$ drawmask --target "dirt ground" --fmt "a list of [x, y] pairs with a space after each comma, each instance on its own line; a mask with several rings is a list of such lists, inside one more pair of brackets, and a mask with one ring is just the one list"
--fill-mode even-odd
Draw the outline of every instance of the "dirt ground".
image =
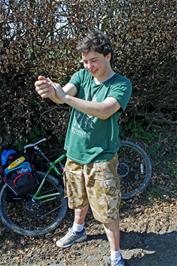
[[[127, 265], [136, 266], [177, 266], [177, 201], [174, 197], [169, 200], [161, 201], [156, 201], [150, 204], [140, 202], [140, 199], [135, 202], [124, 202], [121, 209], [121, 247], [123, 256], [127, 259]], [[1, 247], [0, 251], [1, 257], [0, 265], [21, 265], [25, 266], [29, 265], [38, 266], [56, 265], [65, 266], [78, 266], [107, 265], [107, 259], [109, 255], [109, 247], [102, 225], [95, 221], [92, 216], [91, 211], [88, 215], [86, 223], [88, 238], [85, 242], [76, 244], [70, 248], [64, 250], [56, 247], [55, 244], [56, 239], [60, 238], [66, 232], [68, 227], [72, 224], [73, 213], [68, 211], [66, 219], [58, 229], [47, 236], [37, 239], [19, 236], [0, 227], [1, 237], [0, 243]]]
[[[153, 177], [149, 188], [141, 195], [132, 200], [122, 202], [120, 211], [121, 245], [122, 254], [126, 259], [129, 266], [177, 266], [177, 195], [176, 180], [174, 172], [169, 171], [176, 169], [177, 161], [177, 138], [173, 142], [170, 135], [159, 136], [160, 149], [155, 151], [155, 155], [153, 158]], [[56, 247], [55, 241], [66, 233], [68, 228], [72, 225], [73, 216], [73, 212], [68, 210], [66, 217], [58, 229], [44, 237], [36, 238], [32, 238], [20, 236], [8, 231], [0, 223], [0, 257], [1, 255], [0, 265], [39, 266], [52, 266], [56, 265], [63, 266], [90, 266], [94, 265], [101, 266], [108, 265], [107, 260], [109, 256], [109, 246], [102, 225], [93, 219], [92, 213], [89, 212], [86, 222], [86, 229], [88, 236], [87, 241], [75, 245], [70, 248], [64, 250]], [[155, 143], [149, 147], [153, 150]], [[167, 168], [169, 164], [174, 167]]]

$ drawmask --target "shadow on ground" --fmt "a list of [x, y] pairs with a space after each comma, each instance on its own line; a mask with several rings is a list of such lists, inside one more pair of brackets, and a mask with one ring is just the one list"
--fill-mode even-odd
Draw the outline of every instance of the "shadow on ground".
[[[122, 255], [126, 258], [128, 266], [168, 266], [177, 266], [177, 232], [171, 232], [162, 234], [152, 233], [127, 232], [126, 232], [121, 232], [121, 241]], [[89, 235], [87, 242], [92, 242], [93, 240], [98, 241], [103, 241], [99, 246], [100, 251], [102, 244], [107, 237], [103, 234], [98, 235]]]

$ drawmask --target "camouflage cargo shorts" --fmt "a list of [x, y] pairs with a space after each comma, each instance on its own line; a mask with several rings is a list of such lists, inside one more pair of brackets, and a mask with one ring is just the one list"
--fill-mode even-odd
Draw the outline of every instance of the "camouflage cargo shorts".
[[102, 223], [108, 223], [119, 218], [119, 209], [121, 197], [120, 188], [120, 180], [117, 174], [117, 165], [118, 159], [116, 154], [113, 159], [109, 161], [92, 163], [84, 165], [79, 164], [69, 159], [68, 158], [65, 167], [65, 175], [64, 179], [65, 187], [65, 194], [68, 198], [68, 202], [69, 208], [73, 209], [77, 208], [81, 208], [89, 204], [92, 210], [94, 218]]

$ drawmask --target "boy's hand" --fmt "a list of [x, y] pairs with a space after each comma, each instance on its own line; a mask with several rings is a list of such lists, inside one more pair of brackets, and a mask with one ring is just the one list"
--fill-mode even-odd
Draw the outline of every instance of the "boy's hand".
[[37, 92], [41, 97], [42, 98], [51, 98], [55, 96], [55, 92], [54, 83], [48, 78], [43, 77], [45, 76], [38, 76], [38, 80], [35, 83], [35, 89]]

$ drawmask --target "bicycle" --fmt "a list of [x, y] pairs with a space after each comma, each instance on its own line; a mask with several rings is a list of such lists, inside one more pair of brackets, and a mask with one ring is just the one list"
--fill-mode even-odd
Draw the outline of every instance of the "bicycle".
[[[11, 193], [6, 183], [2, 188], [0, 194], [0, 217], [3, 224], [11, 230], [19, 234], [27, 236], [39, 236], [44, 235], [57, 228], [65, 217], [67, 209], [67, 201], [64, 195], [64, 189], [62, 177], [63, 177], [64, 166], [64, 162], [66, 158], [66, 154], [63, 154], [53, 161], [50, 160], [38, 146], [47, 139], [42, 139], [35, 143], [29, 144], [24, 147], [24, 152], [27, 153], [32, 150], [46, 161], [48, 165], [48, 168], [46, 172], [37, 171], [35, 174], [39, 181], [39, 185], [35, 193], [27, 195], [24, 197], [18, 197]], [[117, 172], [121, 179], [122, 199], [129, 199], [144, 191], [150, 181], [152, 170], [151, 162], [146, 152], [137, 144], [126, 140], [121, 140], [121, 148], [119, 152], [119, 163], [117, 166]], [[51, 175], [52, 170], [55, 174], [55, 176]]]
[[152, 174], [152, 164], [150, 158], [143, 148], [138, 144], [129, 140], [122, 140], [121, 143], [121, 147], [118, 153], [119, 162], [117, 166], [117, 171], [121, 181], [121, 188], [122, 198], [123, 200], [127, 200], [132, 198], [143, 192], [150, 182]]

